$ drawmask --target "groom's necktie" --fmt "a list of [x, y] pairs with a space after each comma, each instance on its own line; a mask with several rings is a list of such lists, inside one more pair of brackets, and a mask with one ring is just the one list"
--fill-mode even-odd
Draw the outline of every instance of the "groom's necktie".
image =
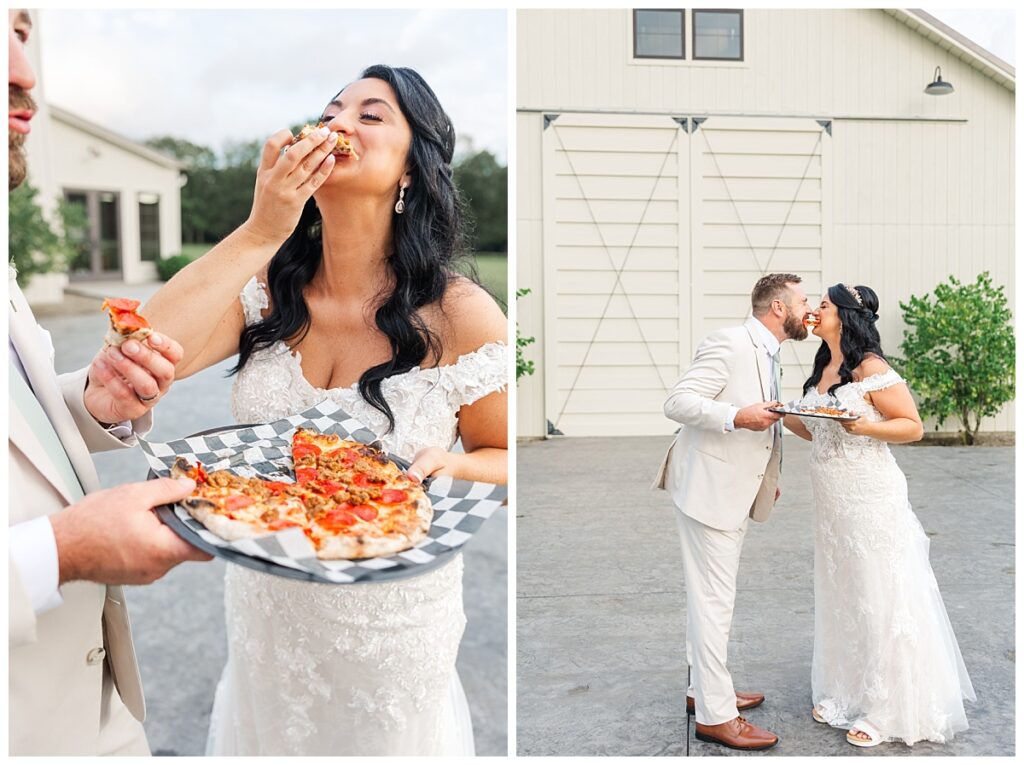
[[[772, 396], [775, 401], [781, 402], [781, 360], [780, 356], [781, 348], [772, 355], [772, 369], [773, 375], [772, 384], [773, 388], [772, 392]], [[782, 420], [781, 419], [773, 424], [773, 440], [777, 443], [780, 450], [780, 469], [781, 467], [781, 455], [783, 428]]]
[[70, 494], [76, 501], [84, 496], [83, 488], [66, 451], [46, 413], [9, 354], [9, 387], [11, 403], [23, 415], [45, 451], [63, 478]]

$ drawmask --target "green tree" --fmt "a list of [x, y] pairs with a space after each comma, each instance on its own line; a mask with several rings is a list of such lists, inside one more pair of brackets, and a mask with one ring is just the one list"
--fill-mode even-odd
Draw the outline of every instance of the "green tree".
[[217, 165], [217, 158], [215, 152], [207, 147], [195, 144], [187, 140], [165, 135], [152, 138], [146, 141], [146, 145], [153, 149], [169, 156], [185, 164], [189, 170], [203, 168], [212, 169]]
[[23, 287], [27, 285], [32, 275], [64, 271], [78, 250], [78, 244], [75, 240], [74, 232], [87, 229], [88, 223], [85, 211], [79, 206], [70, 204], [62, 200], [58, 204], [59, 229], [55, 230], [44, 216], [36, 200], [39, 191], [26, 182], [9, 194], [9, 257], [17, 272], [17, 282]]
[[974, 443], [982, 418], [994, 415], [1014, 397], [1015, 342], [1010, 313], [1003, 286], [994, 287], [989, 272], [983, 272], [973, 284], [963, 284], [953, 277], [935, 288], [933, 298], [926, 294], [922, 298], [911, 296], [909, 303], [900, 303], [908, 329], [904, 331], [904, 339], [900, 347], [902, 358], [894, 358], [893, 362], [920, 397], [920, 410], [923, 416], [937, 418], [936, 430], [948, 417], [959, 418], [961, 439], [966, 446]]
[[[535, 363], [531, 360], [527, 360], [522, 350], [535, 342], [535, 337], [523, 337], [520, 332], [517, 324], [516, 331], [516, 377], [517, 381], [523, 376], [535, 374]], [[528, 288], [523, 288], [516, 291], [516, 298], [530, 294], [531, 290]]]
[[485, 150], [464, 156], [453, 165], [454, 180], [464, 200], [467, 204], [472, 225], [472, 245], [476, 251], [491, 252], [503, 252], [507, 250], [507, 166], [500, 164], [491, 152]]
[[215, 227], [212, 201], [216, 199], [217, 189], [217, 158], [213, 149], [171, 136], [159, 136], [146, 141], [146, 145], [185, 164], [186, 183], [181, 192], [181, 221], [183, 242], [198, 243], [209, 241], [209, 231]]

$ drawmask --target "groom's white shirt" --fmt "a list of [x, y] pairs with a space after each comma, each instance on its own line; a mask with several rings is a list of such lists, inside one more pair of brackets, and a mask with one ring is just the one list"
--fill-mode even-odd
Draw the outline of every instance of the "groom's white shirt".
[[[31, 604], [37, 616], [63, 603], [59, 588], [59, 559], [52, 525], [46, 515], [9, 526], [8, 547], [10, 559], [17, 568], [20, 579], [28, 593]], [[128, 441], [134, 435], [130, 421], [107, 427], [107, 432], [121, 440], [127, 446], [133, 446], [135, 441]], [[29, 378], [13, 341], [9, 337], [9, 352], [17, 372], [29, 383]], [[51, 338], [47, 331], [39, 327], [40, 340], [44, 343], [48, 356], [53, 360], [54, 352]]]
[[[9, 750], [11, 754], [94, 754], [103, 750], [102, 722], [109, 712], [104, 701], [104, 676], [110, 674], [124, 704], [139, 721], [145, 717], [145, 706], [122, 588], [87, 582], [71, 582], [60, 587], [62, 602], [49, 610], [37, 611], [32, 589], [22, 578], [39, 573], [32, 566], [20, 567], [17, 554], [9, 556]], [[9, 340], [40, 405], [58, 434], [85, 492], [101, 488], [89, 453], [131, 445], [108, 432], [89, 413], [83, 404], [87, 369], [57, 377], [45, 340], [24, 297], [13, 280], [9, 280]], [[20, 526], [56, 513], [72, 502], [74, 496], [21, 412], [9, 405], [9, 527]], [[150, 414], [131, 423], [137, 433], [145, 434], [151, 426]], [[44, 537], [42, 525], [35, 525], [37, 541]]]
[[758, 319], [751, 317], [743, 325], [716, 331], [702, 341], [690, 366], [672, 390], [664, 405], [665, 416], [682, 424], [661, 465], [654, 487], [669, 490], [676, 506], [686, 515], [714, 529], [731, 530], [739, 528], [747, 516], [759, 521], [766, 520], [774, 504], [779, 471], [781, 445], [774, 442], [773, 429], [754, 431], [743, 429], [730, 430], [737, 411], [745, 406], [771, 400], [772, 376], [771, 357], [778, 348], [778, 342]]

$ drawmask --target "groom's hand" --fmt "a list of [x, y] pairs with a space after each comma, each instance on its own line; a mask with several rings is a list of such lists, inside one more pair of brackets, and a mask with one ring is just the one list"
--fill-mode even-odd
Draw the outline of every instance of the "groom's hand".
[[81, 580], [113, 585], [150, 583], [160, 578], [176, 565], [188, 560], [209, 561], [210, 556], [185, 542], [158, 519], [152, 508], [180, 500], [189, 495], [196, 484], [190, 479], [162, 479], [126, 484], [113, 488], [90, 493], [81, 500], [50, 517], [57, 548], [60, 584]]
[[776, 408], [781, 407], [781, 402], [762, 402], [739, 409], [734, 419], [734, 427], [757, 431], [763, 431], [768, 429], [784, 415], [769, 411], [769, 408]]
[[96, 354], [90, 366], [84, 398], [85, 407], [99, 423], [110, 424], [134, 420], [148, 412], [169, 389], [174, 379], [176, 366], [183, 356], [183, 349], [177, 342], [165, 335], [154, 333], [143, 342], [128, 339], [119, 349], [108, 345]]

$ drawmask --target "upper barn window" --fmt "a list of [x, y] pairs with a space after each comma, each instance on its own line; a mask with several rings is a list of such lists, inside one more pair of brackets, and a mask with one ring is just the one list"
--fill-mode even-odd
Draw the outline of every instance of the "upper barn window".
[[656, 58], [685, 59], [685, 32], [684, 9], [634, 9], [633, 14], [633, 38], [635, 58]]
[[744, 53], [743, 36], [743, 10], [692, 10], [693, 45], [693, 60], [742, 61]]

